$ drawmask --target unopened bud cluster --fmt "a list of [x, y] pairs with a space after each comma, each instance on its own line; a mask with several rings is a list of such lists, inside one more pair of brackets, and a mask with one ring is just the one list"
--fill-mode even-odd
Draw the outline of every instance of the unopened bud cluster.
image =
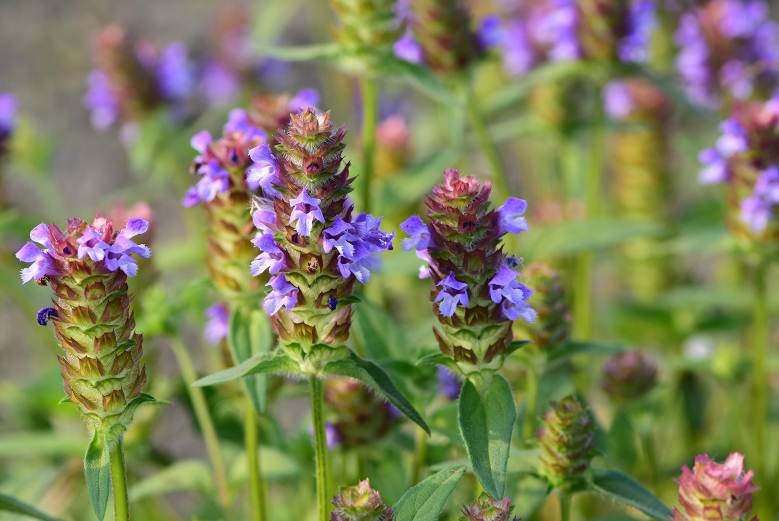
[[353, 486], [341, 488], [339, 492], [333, 499], [334, 510], [331, 514], [330, 521], [394, 521], [393, 509], [385, 505], [378, 491], [371, 488], [369, 480], [365, 479]]
[[595, 428], [594, 420], [587, 406], [579, 399], [573, 396], [568, 396], [560, 401], [552, 403], [544, 418], [540, 434], [540, 443], [542, 454], [540, 459], [541, 473], [555, 488], [575, 489], [581, 486], [594, 454]]

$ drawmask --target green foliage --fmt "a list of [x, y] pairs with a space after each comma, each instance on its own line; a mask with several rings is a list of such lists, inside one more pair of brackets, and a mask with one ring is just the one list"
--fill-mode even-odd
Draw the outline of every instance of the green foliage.
[[673, 512], [651, 493], [639, 483], [629, 476], [619, 471], [593, 469], [591, 478], [594, 489], [618, 502], [636, 509], [658, 521], [669, 521], [673, 516]]
[[[269, 354], [273, 346], [273, 337], [269, 322], [265, 314], [258, 310], [254, 310], [240, 306], [235, 309], [230, 318], [228, 338], [228, 345], [236, 364], [240, 364], [255, 355]], [[243, 385], [257, 412], [261, 413], [265, 411], [266, 405], [267, 375], [259, 373], [249, 376], [245, 376], [242, 380]]]
[[84, 474], [89, 495], [93, 510], [98, 519], [102, 521], [105, 515], [108, 500], [110, 493], [111, 482], [110, 467], [110, 447], [101, 433], [94, 432], [84, 457]]
[[465, 467], [453, 465], [430, 476], [418, 484], [408, 489], [393, 507], [396, 521], [435, 521], [439, 519], [449, 498], [465, 472]]
[[56, 518], [50, 516], [42, 512], [36, 508], [13, 497], [5, 494], [0, 493], [0, 512], [6, 512], [44, 521], [57, 521]]

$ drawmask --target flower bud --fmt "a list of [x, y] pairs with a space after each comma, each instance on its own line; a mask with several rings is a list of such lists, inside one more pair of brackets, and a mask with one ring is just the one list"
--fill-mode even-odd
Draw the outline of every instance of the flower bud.
[[586, 405], [574, 396], [569, 396], [560, 401], [552, 403], [544, 418], [540, 434], [540, 442], [542, 453], [540, 460], [541, 466], [541, 473], [554, 487], [573, 489], [580, 487], [594, 455], [595, 436], [594, 431], [594, 420]]
[[512, 339], [512, 322], [520, 317], [529, 322], [535, 320], [535, 313], [528, 303], [531, 291], [517, 280], [519, 275], [502, 251], [501, 240], [506, 233], [520, 233], [528, 228], [524, 216], [526, 202], [517, 198], [510, 198], [498, 209], [490, 209], [491, 184], [468, 176], [462, 178], [457, 170], [451, 169], [444, 172], [444, 181], [433, 188], [426, 201], [428, 224], [416, 215], [401, 223], [401, 228], [410, 236], [403, 241], [404, 250], [416, 250], [418, 256], [429, 264], [428, 272], [434, 285], [430, 295], [438, 322], [433, 328], [441, 352], [456, 361], [461, 371], [466, 374], [483, 370], [495, 370], [501, 367], [508, 346]]
[[137, 334], [126, 277], [136, 275], [138, 267], [134, 256], [149, 257], [151, 251], [145, 246], [136, 243], [132, 238], [147, 231], [148, 223], [141, 219], [131, 219], [125, 227], [117, 231], [109, 219], [98, 217], [90, 225], [79, 219], [70, 219], [65, 232], [55, 225], [40, 224], [30, 232], [31, 242], [26, 243], [16, 254], [18, 259], [31, 265], [21, 271], [22, 282], [33, 280], [50, 286], [54, 294], [53, 308], [46, 308], [37, 314], [38, 323], [51, 322], [63, 353], [58, 357], [67, 396], [80, 410], [90, 430], [111, 437], [120, 437], [131, 421], [135, 407], [143, 400], [141, 392], [146, 383], [146, 373], [142, 363], [142, 335]]
[[[276, 134], [278, 142], [272, 154], [269, 148], [253, 156], [255, 168], [263, 170], [261, 186], [264, 197], [255, 199], [253, 218], [259, 233], [253, 242], [261, 252], [252, 263], [252, 274], [257, 275], [269, 271], [271, 289], [264, 301], [264, 308], [271, 317], [272, 326], [284, 347], [294, 350], [297, 356], [309, 355], [314, 348], [322, 356], [346, 343], [351, 323], [351, 297], [355, 281], [365, 284], [378, 262], [378, 254], [391, 248], [394, 235], [380, 230], [381, 219], [367, 214], [353, 215], [353, 204], [347, 196], [351, 190], [348, 164], [342, 165], [345, 130], [333, 128], [329, 113], [320, 113], [310, 107], [291, 115], [289, 124]], [[316, 371], [317, 357], [310, 358], [307, 370]]]
[[543, 263], [533, 263], [522, 271], [533, 291], [530, 303], [537, 314], [537, 320], [530, 323], [520, 323], [522, 330], [526, 332], [535, 346], [540, 349], [545, 349], [560, 346], [569, 340], [571, 328], [571, 318], [564, 286], [559, 273], [549, 266]]
[[330, 521], [394, 521], [394, 515], [392, 509], [385, 505], [378, 491], [371, 488], [369, 479], [361, 480], [358, 485], [341, 488], [333, 500], [334, 509], [330, 516]]
[[335, 439], [342, 445], [348, 448], [367, 445], [377, 441], [386, 435], [399, 418], [398, 413], [394, 408], [358, 381], [350, 378], [333, 378], [325, 381], [324, 390], [324, 400], [334, 414], [334, 419], [330, 423]]
[[511, 514], [512, 507], [511, 500], [507, 497], [500, 500], [495, 499], [483, 492], [480, 497], [468, 505], [463, 508], [463, 515], [459, 521], [521, 521], [520, 517], [512, 517]]
[[752, 496], [758, 488], [752, 481], [753, 475], [752, 470], [745, 472], [743, 464], [744, 456], [739, 453], [731, 453], [723, 464], [718, 464], [705, 454], [696, 456], [694, 465], [692, 470], [685, 466], [678, 481], [679, 487], [678, 493], [680, 508], [674, 510], [674, 521], [737, 521], [758, 520], [749, 516], [752, 506]]
[[465, 2], [461, 0], [413, 0], [412, 5], [412, 23], [413, 35], [420, 47], [422, 61], [435, 71], [446, 74], [466, 70], [482, 54], [479, 41], [471, 26], [471, 17]]
[[382, 55], [388, 55], [392, 53], [393, 46], [403, 32], [404, 28], [397, 12], [397, 0], [331, 0], [331, 5], [338, 18], [338, 23], [336, 29], [336, 37], [343, 47], [352, 52], [364, 52]]
[[657, 384], [657, 364], [641, 351], [632, 351], [616, 354], [607, 361], [602, 370], [601, 387], [611, 398], [622, 400], [631, 400], [640, 398], [651, 390]]

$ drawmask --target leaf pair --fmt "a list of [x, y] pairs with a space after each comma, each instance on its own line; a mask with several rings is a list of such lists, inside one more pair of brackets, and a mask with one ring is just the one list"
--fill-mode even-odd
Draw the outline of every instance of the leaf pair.
[[[350, 352], [346, 358], [332, 361], [326, 364], [321, 371], [325, 374], [350, 377], [359, 380], [382, 395], [396, 408], [429, 434], [429, 428], [422, 417], [397, 387], [386, 372], [374, 362], [360, 358], [355, 354]], [[298, 362], [289, 357], [283, 350], [278, 350], [268, 353], [257, 353], [236, 366], [207, 376], [196, 381], [193, 385], [200, 386], [217, 385], [252, 375], [267, 374], [275, 374], [284, 376], [297, 375], [302, 377], [307, 376], [301, 372]]]
[[[265, 314], [260, 311], [239, 306], [231, 315], [228, 333], [228, 345], [235, 364], [239, 364], [246, 361], [255, 355], [266, 354], [270, 352], [273, 346], [273, 338], [269, 322]], [[266, 405], [267, 383], [267, 375], [258, 373], [243, 377], [242, 382], [245, 390], [258, 414], [264, 412]]]

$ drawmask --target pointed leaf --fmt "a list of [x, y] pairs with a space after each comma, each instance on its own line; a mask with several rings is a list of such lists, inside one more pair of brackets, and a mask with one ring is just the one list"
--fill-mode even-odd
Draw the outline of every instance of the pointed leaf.
[[363, 359], [353, 353], [347, 358], [334, 361], [327, 364], [324, 369], [325, 373], [356, 378], [381, 394], [403, 414], [418, 425], [429, 434], [430, 430], [425, 421], [408, 400], [397, 387], [386, 372], [379, 366], [373, 362]]
[[438, 520], [450, 496], [465, 472], [465, 467], [458, 465], [453, 465], [432, 475], [406, 491], [393, 507], [396, 521], [434, 521]]
[[20, 514], [24, 516], [45, 521], [57, 521], [56, 518], [50, 516], [40, 511], [34, 507], [11, 496], [0, 493], [0, 512], [8, 512], [16, 514]]
[[87, 449], [84, 459], [84, 465], [85, 479], [93, 509], [98, 519], [102, 521], [105, 515], [110, 489], [110, 478], [109, 449], [102, 436], [95, 432]]
[[[265, 314], [258, 310], [249, 309], [244, 307], [237, 307], [231, 316], [228, 334], [228, 344], [235, 364], [240, 364], [254, 355], [271, 352], [273, 339], [269, 322]], [[267, 377], [264, 373], [243, 377], [243, 386], [258, 413], [264, 412], [266, 403]]]
[[461, 435], [464, 441], [473, 470], [485, 490], [493, 497], [502, 498], [504, 494], [512, 431], [516, 418], [516, 409], [509, 384], [500, 374], [494, 374], [489, 384], [478, 390], [470, 380], [464, 383], [459, 400], [459, 422]]
[[222, 384], [250, 375], [262, 373], [284, 375], [295, 374], [299, 372], [299, 367], [297, 363], [286, 355], [283, 351], [276, 351], [269, 353], [260, 353], [255, 355], [238, 365], [206, 376], [194, 382], [193, 385], [200, 387]]
[[669, 521], [673, 516], [673, 512], [648, 490], [630, 476], [619, 471], [613, 470], [593, 469], [592, 474], [592, 483], [595, 490], [623, 504], [634, 508], [654, 519], [662, 521]]

